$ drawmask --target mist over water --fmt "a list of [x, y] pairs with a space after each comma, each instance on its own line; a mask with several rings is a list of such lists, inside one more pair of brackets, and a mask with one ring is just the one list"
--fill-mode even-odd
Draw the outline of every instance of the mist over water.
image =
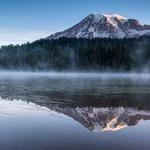
[[[40, 150], [47, 149], [53, 149], [57, 150], [64, 149], [70, 150], [70, 145], [72, 150], [82, 150], [85, 145], [87, 150], [103, 148], [104, 149], [112, 149], [113, 144], [115, 150], [124, 149], [132, 150], [131, 144], [135, 149], [140, 150], [142, 148], [146, 149], [149, 144], [150, 133], [148, 132], [150, 124], [150, 103], [149, 99], [150, 95], [150, 74], [122, 73], [96, 73], [74, 72], [28, 72], [6, 71], [0, 71], [0, 119], [1, 123], [0, 130], [0, 149], [10, 150], [23, 149], [21, 150], [32, 149]], [[136, 134], [136, 137], [133, 139]]]
[[[139, 94], [150, 94], [149, 86], [150, 87], [149, 80], [150, 82], [150, 74], [139, 74], [131, 73], [133, 74], [121, 73], [75, 73], [71, 73], [43, 72], [0, 72], [0, 91], [2, 95], [9, 97], [13, 97], [17, 98], [18, 97], [24, 99], [24, 97], [28, 97], [30, 99], [35, 99], [35, 100], [39, 99], [41, 102], [45, 100], [56, 102], [65, 103], [67, 98], [68, 103], [75, 103], [73, 104], [82, 103], [86, 103], [86, 99], [89, 99], [90, 102], [93, 103], [98, 101], [101, 102], [100, 98], [104, 96], [108, 97], [109, 96], [113, 97], [114, 95], [123, 94], [127, 94], [126, 96], [130, 94], [134, 95]], [[42, 101], [41, 99], [42, 96]]]
[[145, 73], [147, 72], [142, 73], [138, 73], [134, 72], [127, 73], [121, 72], [123, 73], [111, 72], [57, 72], [53, 71], [49, 72], [45, 71], [47, 72], [39, 72], [17, 71], [0, 71], [0, 77], [31, 77], [31, 76], [34, 77], [48, 77], [53, 78], [57, 77], [60, 78], [58, 77], [62, 78], [60, 77], [73, 78], [75, 77], [80, 78], [100, 78], [104, 79], [111, 78], [123, 78], [136, 79], [140, 78], [145, 79], [149, 79], [150, 77], [150, 73]]

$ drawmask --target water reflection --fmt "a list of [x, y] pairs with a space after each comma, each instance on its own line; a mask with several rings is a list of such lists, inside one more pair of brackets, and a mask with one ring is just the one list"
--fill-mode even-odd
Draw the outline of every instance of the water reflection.
[[39, 150], [48, 149], [58, 150], [63, 149], [81, 150], [86, 146], [86, 150], [90, 150], [92, 149], [97, 150], [101, 149], [130, 150], [134, 149], [139, 150], [143, 149], [145, 150], [149, 150], [150, 145], [149, 141], [150, 137], [149, 131], [150, 127], [150, 85], [149, 78], [144, 79], [144, 78], [135, 79], [123, 76], [122, 78], [118, 78], [114, 77], [105, 79], [100, 77], [82, 78], [55, 77], [43, 76], [11, 78], [7, 76], [0, 77], [0, 149], [11, 150], [22, 149], [20, 150], [33, 149]]
[[51, 110], [51, 109], [35, 104], [31, 102], [27, 102], [20, 100], [16, 100], [12, 99], [14, 100], [4, 99], [0, 98], [0, 113], [1, 117], [3, 115], [9, 115], [14, 117], [17, 116], [22, 116], [33, 115], [44, 114], [48, 114], [50, 116], [61, 117], [65, 117], [65, 115], [56, 112]]
[[3, 115], [17, 116], [38, 115], [45, 114], [49, 116], [50, 117], [69, 119], [71, 118], [79, 123], [89, 130], [94, 132], [109, 131], [116, 131], [121, 130], [130, 126], [136, 126], [142, 120], [150, 120], [150, 111], [144, 110], [139, 110], [134, 108], [114, 107], [90, 107], [92, 106], [86, 107], [62, 107], [56, 104], [52, 104], [46, 107], [36, 104], [29, 102], [29, 103], [24, 101], [18, 100], [8, 100], [0, 98], [0, 117]]
[[131, 126], [136, 126], [142, 120], [150, 120], [150, 112], [148, 111], [137, 110], [132, 108], [125, 108], [121, 107], [115, 108], [105, 108], [101, 107], [97, 108], [92, 107], [88, 107], [78, 108], [80, 107], [74, 108], [61, 108], [57, 106], [53, 106], [52, 109], [58, 112], [64, 113], [66, 115], [71, 117], [75, 120], [79, 122], [85, 127], [90, 130], [95, 132], [106, 131], [117, 131], [125, 128]]

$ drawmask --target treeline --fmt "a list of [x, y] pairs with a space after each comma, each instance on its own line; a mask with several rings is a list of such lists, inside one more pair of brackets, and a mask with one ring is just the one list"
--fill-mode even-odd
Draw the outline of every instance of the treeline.
[[16, 45], [2, 46], [0, 50], [0, 69], [5, 69], [26, 70], [45, 70], [50, 71], [48, 70], [65, 71], [110, 71], [108, 70], [117, 71], [130, 71], [132, 70], [137, 71], [150, 70], [150, 36], [144, 36], [144, 37], [129, 39], [84, 39], [66, 38], [62, 38], [55, 40], [41, 40], [21, 45], [22, 46]]

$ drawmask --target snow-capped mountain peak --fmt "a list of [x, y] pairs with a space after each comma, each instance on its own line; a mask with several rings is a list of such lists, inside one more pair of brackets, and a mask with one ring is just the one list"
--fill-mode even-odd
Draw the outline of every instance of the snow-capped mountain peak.
[[122, 16], [115, 14], [103, 14], [104, 18], [105, 16], [109, 22], [110, 23], [114, 25], [114, 23], [116, 27], [117, 26], [117, 22], [116, 19], [122, 23], [125, 23], [128, 19]]
[[137, 37], [145, 35], [150, 35], [150, 25], [142, 25], [138, 20], [134, 19], [129, 19], [120, 15], [116, 14], [90, 14], [90, 15], [83, 19], [81, 22], [66, 30], [65, 31], [56, 33], [46, 38], [47, 39], [57, 39], [61, 37], [76, 38], [119, 38], [128, 38]]
[[105, 17], [114, 18], [116, 17], [117, 19], [122, 20], [127, 20], [127, 18], [117, 14], [103, 14]]

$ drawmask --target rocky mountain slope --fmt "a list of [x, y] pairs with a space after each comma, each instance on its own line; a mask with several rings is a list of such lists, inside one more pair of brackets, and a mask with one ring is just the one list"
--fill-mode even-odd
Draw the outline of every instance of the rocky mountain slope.
[[138, 20], [134, 19], [128, 19], [125, 17], [115, 14], [91, 14], [88, 16], [79, 23], [70, 28], [65, 30], [66, 31], [56, 33], [46, 38], [47, 39], [57, 39], [61, 37], [76, 38], [130, 38], [137, 37], [145, 35], [150, 35], [150, 25], [142, 25]]

